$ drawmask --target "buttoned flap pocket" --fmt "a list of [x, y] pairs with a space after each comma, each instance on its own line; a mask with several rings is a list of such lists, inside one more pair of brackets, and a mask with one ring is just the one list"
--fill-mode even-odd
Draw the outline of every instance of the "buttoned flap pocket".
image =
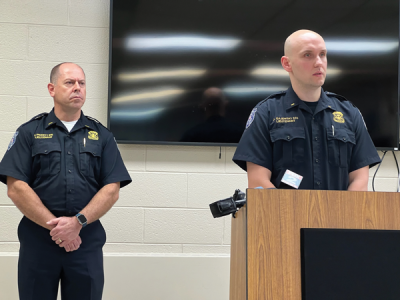
[[51, 142], [41, 143], [34, 144], [32, 150], [33, 164], [33, 168], [36, 172], [37, 176], [48, 175], [54, 175], [59, 173], [61, 168], [61, 147], [59, 143]]
[[94, 174], [97, 174], [100, 170], [101, 149], [99, 144], [88, 143], [86, 144], [80, 144], [80, 170], [83, 175], [86, 176], [94, 177]]
[[292, 164], [302, 163], [304, 160], [305, 136], [305, 131], [303, 127], [293, 127], [285, 126], [283, 127], [274, 129], [270, 131], [271, 142], [273, 143], [273, 162], [279, 165], [288, 167]]
[[355, 134], [347, 129], [343, 128], [327, 128], [328, 157], [329, 163], [335, 165], [335, 166], [346, 167], [349, 165], [353, 147], [356, 143]]
[[271, 138], [271, 140], [274, 144], [277, 140], [284, 140], [289, 142], [297, 138], [305, 139], [305, 133], [304, 128], [300, 127], [281, 127], [283, 128], [279, 128], [271, 130], [270, 134]]
[[342, 142], [356, 144], [355, 139], [355, 134], [352, 132], [346, 129], [334, 129], [328, 128], [327, 131], [327, 136], [328, 140], [339, 140]]

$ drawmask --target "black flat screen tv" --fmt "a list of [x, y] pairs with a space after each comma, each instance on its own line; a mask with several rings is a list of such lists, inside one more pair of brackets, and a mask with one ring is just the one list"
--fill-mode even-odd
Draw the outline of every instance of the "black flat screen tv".
[[119, 143], [210, 145], [237, 145], [251, 110], [259, 102], [272, 94], [286, 89], [290, 84], [288, 75], [280, 65], [284, 42], [288, 35], [299, 29], [308, 29], [316, 31], [324, 37], [328, 51], [328, 71], [324, 89], [344, 96], [355, 104], [362, 113], [367, 127], [377, 149], [384, 150], [398, 150], [399, 140], [399, 0], [240, 0], [111, 0], [109, 94], [108, 125]]

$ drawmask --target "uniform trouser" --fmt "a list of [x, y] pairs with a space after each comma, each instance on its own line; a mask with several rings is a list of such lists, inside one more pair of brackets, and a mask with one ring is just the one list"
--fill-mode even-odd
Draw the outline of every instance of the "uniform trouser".
[[104, 229], [99, 221], [91, 223], [80, 231], [80, 236], [83, 241], [78, 250], [70, 252], [66, 252], [64, 248], [60, 248], [51, 238], [50, 231], [23, 217], [18, 228], [18, 235], [20, 242], [20, 247], [18, 267], [18, 284], [20, 300], [57, 300], [58, 287], [61, 279], [61, 296], [63, 300], [101, 300], [104, 283], [103, 258], [102, 248], [105, 242], [106, 237]]

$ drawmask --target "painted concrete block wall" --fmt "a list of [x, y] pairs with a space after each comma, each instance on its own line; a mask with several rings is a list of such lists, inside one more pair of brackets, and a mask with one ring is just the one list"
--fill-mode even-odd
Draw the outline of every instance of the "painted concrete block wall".
[[[108, 241], [104, 249], [106, 253], [121, 255], [129, 253], [153, 255], [190, 254], [223, 257], [230, 254], [230, 217], [213, 219], [208, 208], [209, 203], [232, 195], [236, 188], [245, 189], [247, 184], [246, 174], [230, 161], [236, 148], [222, 146], [220, 159], [220, 147], [137, 145], [118, 145], [133, 180], [132, 184], [121, 190], [121, 196], [115, 207], [102, 219], [107, 232]], [[52, 101], [47, 92], [50, 68], [62, 61], [71, 61], [82, 65], [87, 77], [87, 100], [83, 112], [107, 124], [109, 6], [109, 0], [0, 0], [0, 156], [4, 153], [13, 134], [19, 125], [39, 113], [51, 110]], [[0, 185], [0, 253], [14, 253], [18, 251], [16, 230], [21, 214], [7, 197], [5, 185]], [[377, 175], [374, 188], [379, 191], [397, 191], [397, 171], [392, 154], [388, 153]], [[370, 170], [371, 177], [376, 168]]]
[[[221, 300], [229, 298], [229, 276], [225, 276], [229, 271], [229, 257], [203, 256], [188, 255], [184, 256], [161, 256], [115, 255], [106, 254], [104, 258], [105, 278], [105, 286], [102, 300], [153, 300], [158, 299], [169, 300], [186, 299], [195, 300]], [[0, 264], [2, 268], [0, 275], [0, 299], [9, 300], [18, 299], [17, 276], [18, 255], [0, 255]], [[57, 300], [61, 299], [59, 292]]]
[[[246, 175], [231, 161], [235, 147], [222, 147], [219, 160], [220, 147], [136, 145], [119, 145], [124, 160], [133, 180], [132, 184], [121, 190], [121, 196], [117, 204], [103, 219], [108, 235], [108, 243], [104, 250], [114, 252], [162, 252], [229, 253], [230, 233], [230, 218], [212, 219], [207, 205], [214, 201], [231, 195], [236, 188], [246, 189]], [[52, 109], [52, 101], [47, 92], [49, 72], [54, 65], [62, 61], [78, 62], [86, 71], [88, 96], [84, 109], [85, 113], [107, 124], [109, 0], [57, 0], [23, 1], [2, 0], [0, 4], [0, 80], [0, 154], [4, 153], [11, 137], [18, 126], [40, 112]], [[0, 188], [0, 224], [5, 225], [0, 232], [0, 252], [13, 245], [12, 249], [17, 249], [16, 225], [20, 214], [6, 195], [6, 190], [3, 184]], [[397, 171], [392, 155], [388, 152], [375, 181], [376, 191], [397, 191]]]

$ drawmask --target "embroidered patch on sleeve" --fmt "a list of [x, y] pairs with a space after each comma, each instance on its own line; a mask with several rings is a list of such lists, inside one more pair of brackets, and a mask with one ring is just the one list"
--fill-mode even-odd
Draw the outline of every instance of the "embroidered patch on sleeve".
[[118, 145], [117, 141], [116, 140], [114, 136], [114, 140], [116, 144], [118, 150], [120, 151]]
[[8, 146], [8, 147], [7, 151], [11, 149], [11, 147], [15, 144], [17, 137], [19, 133], [20, 132], [16, 131], [13, 136]]
[[358, 111], [360, 114], [365, 127], [367, 130], [368, 132], [368, 129], [366, 125], [365, 121], [360, 110], [358, 108]]
[[257, 113], [257, 108], [254, 108], [251, 113], [246, 124], [246, 129], [251, 125], [255, 117], [256, 111]]

